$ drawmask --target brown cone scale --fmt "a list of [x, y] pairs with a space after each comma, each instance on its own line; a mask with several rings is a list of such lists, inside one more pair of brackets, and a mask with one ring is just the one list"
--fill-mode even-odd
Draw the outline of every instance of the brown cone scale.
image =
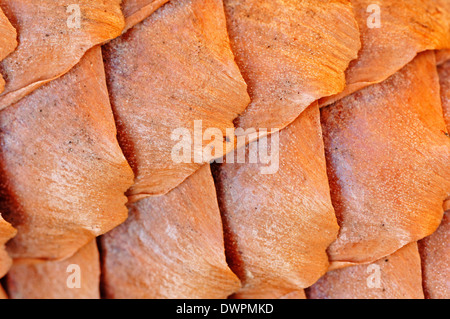
[[7, 272], [12, 264], [12, 260], [5, 249], [5, 244], [12, 238], [16, 235], [16, 230], [7, 222], [3, 218], [0, 213], [0, 278], [2, 278]]
[[[17, 44], [16, 38], [17, 34], [15, 28], [11, 24], [8, 19], [3, 12], [0, 6], [0, 61], [4, 59], [8, 55], [16, 48]], [[0, 73], [0, 93], [2, 93], [4, 89], [5, 81]]]
[[168, 298], [174, 299], [183, 298], [225, 298], [240, 288], [239, 281], [229, 268], [225, 260], [222, 226], [214, 185], [209, 166], [205, 165], [176, 188], [165, 195], [146, 198], [130, 205], [130, 216], [126, 222], [101, 238], [103, 257], [103, 288], [107, 298], [149, 298], [153, 299]]
[[8, 250], [13, 258], [61, 259], [69, 257], [95, 237], [108, 231], [123, 222], [127, 216], [125, 191], [133, 183], [133, 174], [117, 142], [115, 125], [108, 98], [100, 48], [96, 47], [89, 51], [77, 66], [64, 76], [41, 87], [17, 103], [0, 112], [0, 141], [2, 146], [0, 150], [1, 184], [0, 206], [4, 217], [18, 230], [17, 236], [8, 243]]
[[[291, 125], [279, 132], [278, 169], [264, 173], [262, 169], [268, 169], [268, 164], [261, 162], [261, 156], [257, 163], [251, 163], [250, 158], [253, 147], [262, 147], [253, 141], [246, 147], [247, 161], [243, 163], [224, 163], [217, 167], [215, 174], [218, 197], [223, 218], [228, 261], [232, 269], [241, 279], [244, 287], [233, 297], [238, 298], [264, 298], [275, 295], [274, 290], [280, 296], [308, 287], [321, 277], [327, 270], [329, 265], [326, 249], [337, 238], [338, 226], [331, 202], [327, 176], [318, 105], [315, 103], [306, 110]], [[272, 142], [274, 134], [266, 142], [271, 147], [269, 151], [259, 149], [258, 153], [276, 154]]]
[[351, 0], [360, 29], [362, 46], [357, 59], [351, 62], [349, 67], [346, 71], [346, 86], [343, 92], [333, 96], [322, 98], [319, 105], [324, 106], [337, 101], [365, 87], [382, 82], [401, 69], [415, 57], [418, 53], [429, 50], [450, 49], [450, 2], [446, 0]]
[[120, 35], [124, 27], [124, 19], [120, 7], [121, 0], [109, 0], [101, 1], [81, 0], [77, 1], [67, 0], [56, 1], [52, 0], [0, 0], [0, 6], [13, 25], [18, 31], [18, 38], [19, 44], [16, 50], [0, 63], [1, 72], [7, 79], [4, 92], [0, 94], [0, 110], [16, 102], [42, 85], [59, 77], [67, 72], [78, 63], [87, 50], [98, 44], [103, 43]]
[[450, 168], [448, 164], [450, 157], [450, 142], [443, 119], [439, 91], [439, 80], [436, 72], [434, 51], [421, 54], [404, 68], [386, 81], [366, 88], [322, 110], [321, 115], [332, 200], [341, 229], [337, 239], [328, 250], [334, 268], [356, 263], [368, 263], [393, 253], [408, 243], [417, 241], [433, 233], [439, 225], [443, 214], [442, 203], [450, 194]]
[[341, 92], [346, 84], [344, 72], [350, 61], [356, 58], [360, 45], [359, 31], [353, 13], [350, 1], [337, 0], [329, 1], [308, 0], [304, 1], [265, 1], [262, 6], [260, 0], [225, 0], [224, 2], [232, 48], [239, 66], [248, 85], [251, 102], [244, 112], [235, 121], [236, 126], [246, 129], [251, 128], [282, 129], [296, 119], [307, 107], [320, 98]]
[[419, 242], [419, 247], [422, 260], [423, 282], [424, 291], [426, 298], [433, 299], [450, 299], [450, 271], [449, 267], [450, 263], [450, 212], [446, 212], [441, 224], [436, 232]]
[[63, 261], [51, 261], [43, 262], [39, 261], [23, 263], [15, 263], [8, 274], [6, 281], [10, 298], [13, 299], [100, 299], [100, 261], [96, 241], [94, 240], [80, 249], [75, 255]]
[[122, 11], [124, 15], [126, 24], [125, 31], [142, 21], [156, 11], [160, 7], [170, 0], [123, 0], [121, 5]]
[[[233, 137], [226, 138], [226, 129], [234, 127], [232, 121], [247, 105], [249, 101], [246, 88], [229, 46], [222, 0], [182, 0], [170, 2], [119, 38], [106, 45], [104, 50], [109, 91], [114, 112], [117, 121], [120, 144], [136, 175], [135, 183], [128, 193], [131, 202], [148, 196], [165, 194], [175, 187], [210, 159], [221, 157], [225, 152], [234, 147]], [[221, 131], [219, 145], [223, 146], [213, 152], [210, 157], [195, 158], [194, 154], [203, 154], [189, 144], [190, 150], [188, 161], [174, 160], [173, 153], [179, 138], [177, 130], [186, 130], [193, 145], [195, 137], [195, 121], [202, 121], [199, 131], [202, 135], [210, 127]], [[200, 147], [206, 147], [210, 142], [199, 140]]]
[[418, 252], [417, 243], [411, 243], [393, 254], [368, 265], [359, 265], [332, 271], [328, 273], [323, 277], [314, 285], [308, 289], [308, 299], [424, 299], [423, 289], [422, 291], [420, 257]]

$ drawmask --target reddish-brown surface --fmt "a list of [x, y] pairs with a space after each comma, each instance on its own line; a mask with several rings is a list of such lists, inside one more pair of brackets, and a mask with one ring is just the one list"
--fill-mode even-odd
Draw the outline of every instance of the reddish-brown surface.
[[444, 119], [447, 125], [447, 130], [450, 131], [450, 60], [441, 64], [438, 68], [438, 72], [440, 80], [440, 87], [443, 115], [444, 115]]
[[12, 263], [12, 261], [5, 249], [6, 242], [16, 235], [16, 230], [8, 223], [4, 219], [0, 213], [0, 279], [6, 274], [10, 267]]
[[252, 101], [245, 111], [235, 122], [237, 127], [252, 128], [282, 129], [293, 121], [310, 105], [319, 98], [341, 92], [344, 88], [345, 82], [344, 72], [350, 61], [356, 58], [360, 44], [359, 33], [350, 2], [341, 0], [323, 1], [312, 0], [300, 1], [266, 1], [263, 6], [259, 0], [224, 0], [228, 29], [234, 54], [237, 62], [249, 87], [249, 91]]
[[[450, 295], [450, 220], [450, 0], [78, 0], [0, 0], [0, 280], [0, 298], [29, 299], [100, 298], [100, 289], [106, 298], [236, 298], [300, 299], [313, 298], [415, 298], [448, 299]], [[209, 162], [233, 151], [246, 155], [246, 162], [213, 164], [214, 182]], [[80, 268], [81, 288], [72, 288]], [[380, 26], [372, 28], [379, 7]], [[102, 234], [100, 252], [95, 237]], [[270, 162], [260, 162], [265, 152]], [[235, 126], [251, 130], [234, 131]]]
[[332, 271], [328, 273], [309, 289], [307, 294], [310, 299], [423, 299], [424, 295], [422, 289], [420, 257], [416, 243], [411, 243], [391, 255], [379, 260], [372, 264], [368, 265], [360, 265]]
[[24, 263], [15, 263], [8, 274], [6, 282], [10, 299], [96, 299], [100, 298], [100, 263], [98, 250], [95, 239], [88, 244], [80, 249], [75, 255], [63, 261]]
[[279, 298], [280, 299], [307, 299], [307, 298], [305, 294], [304, 290], [299, 290], [301, 291], [295, 291], [287, 294]]
[[437, 231], [430, 236], [424, 239], [419, 242], [419, 247], [422, 260], [423, 284], [425, 296], [432, 299], [450, 299], [450, 233], [450, 211], [444, 214], [443, 220]]
[[0, 284], [0, 299], [8, 299], [8, 297], [2, 286]]
[[[447, 132], [450, 132], [450, 50], [442, 50], [438, 51], [437, 58], [439, 58], [440, 65], [438, 67], [438, 71], [440, 82], [440, 91], [444, 120], [447, 126]], [[444, 204], [444, 210], [450, 210], [450, 200], [448, 197]]]
[[439, 84], [433, 51], [421, 54], [404, 68], [386, 81], [362, 90], [322, 110], [322, 121], [332, 201], [341, 228], [338, 239], [328, 248], [333, 268], [352, 263], [368, 263], [390, 254], [407, 244], [426, 237], [436, 230], [442, 218], [442, 203], [450, 194], [450, 165], [450, 144], [442, 114], [439, 92]]
[[125, 19], [126, 25], [125, 30], [127, 30], [140, 22], [149, 16], [154, 12], [160, 7], [170, 0], [122, 0], [121, 6]]
[[435, 51], [436, 55], [436, 61], [438, 65], [440, 65], [448, 60], [450, 60], [450, 49], [445, 49], [443, 50], [439, 50]]
[[[216, 128], [224, 137], [226, 128], [233, 128], [233, 119], [244, 110], [249, 101], [245, 84], [236, 65], [229, 46], [224, 14], [221, 0], [188, 0], [170, 2], [150, 17], [105, 47], [106, 68], [112, 105], [116, 117], [119, 134], [119, 142], [136, 175], [135, 183], [128, 193], [132, 202], [147, 196], [164, 194], [175, 187], [211, 158], [203, 158], [198, 161], [194, 156], [188, 158], [188, 162], [176, 163], [172, 157], [172, 152], [180, 139], [177, 129], [185, 129], [194, 143], [194, 121], [198, 120], [202, 121], [202, 133], [208, 128]], [[233, 147], [234, 137], [226, 139], [220, 135], [219, 146], [229, 149]], [[214, 157], [220, 157], [225, 151], [217, 149]], [[200, 140], [200, 146], [206, 147], [210, 142]], [[201, 155], [201, 150], [194, 149], [195, 153]], [[189, 144], [189, 150], [193, 149]]]
[[240, 288], [239, 280], [231, 271], [225, 261], [222, 225], [214, 185], [209, 166], [205, 165], [176, 188], [165, 195], [156, 197], [148, 197], [130, 205], [130, 216], [126, 222], [102, 237], [103, 265], [102, 273], [104, 290], [107, 298], [225, 298]]
[[108, 231], [124, 221], [127, 216], [125, 191], [133, 182], [132, 172], [117, 143], [115, 126], [105, 82], [103, 66], [100, 48], [96, 47], [87, 53], [80, 63], [64, 76], [41, 87], [15, 104], [0, 112], [0, 142], [2, 146], [0, 152], [1, 191], [0, 210], [5, 218], [18, 230], [17, 236], [8, 243], [8, 250], [14, 258], [31, 258], [58, 259], [70, 256], [95, 237]]
[[[329, 98], [325, 98], [320, 101], [321, 106], [328, 105], [350, 94], [370, 85], [382, 82], [409, 63], [419, 52], [430, 50], [450, 48], [450, 2], [446, 0], [351, 0], [359, 26], [361, 37], [362, 47], [358, 54], [358, 58], [352, 62], [346, 72], [347, 86], [343, 92]], [[380, 28], [370, 28], [368, 21], [373, 22], [372, 18], [374, 11], [370, 11], [370, 5], [379, 5], [380, 11]]]
[[[17, 42], [16, 38], [17, 34], [15, 29], [4, 14], [0, 6], [0, 61], [2, 60], [16, 48]], [[0, 94], [3, 91], [5, 83], [3, 78], [0, 73]]]
[[[293, 291], [308, 287], [327, 271], [329, 265], [326, 250], [330, 243], [336, 239], [338, 227], [330, 198], [330, 192], [328, 184], [318, 105], [315, 103], [304, 111], [296, 121], [279, 133], [279, 168], [273, 163], [273, 171], [268, 170], [268, 174], [261, 174], [263, 169], [268, 169], [269, 165], [259, 160], [257, 164], [248, 163], [225, 163], [216, 168], [215, 174], [218, 198], [223, 218], [228, 260], [232, 269], [240, 278], [244, 286], [234, 297], [239, 298], [265, 298], [285, 295]], [[264, 147], [260, 153], [275, 154], [276, 150]], [[246, 147], [247, 158], [250, 150], [257, 146], [257, 142], [253, 142]], [[270, 146], [274, 136], [266, 143]]]
[[[39, 0], [35, 1], [23, 0], [0, 0], [0, 6], [13, 25], [17, 29], [19, 45], [16, 50], [0, 63], [0, 68], [6, 80], [5, 90], [0, 96], [0, 109], [4, 108], [30, 93], [37, 88], [69, 71], [73, 66], [77, 64], [86, 51], [97, 44], [102, 43], [118, 36], [124, 28], [124, 19], [120, 9], [120, 0], [107, 0], [101, 1], [81, 0], [77, 1], [67, 0]], [[73, 20], [74, 13], [69, 6], [74, 4], [78, 5], [80, 9], [80, 28], [74, 27]]]

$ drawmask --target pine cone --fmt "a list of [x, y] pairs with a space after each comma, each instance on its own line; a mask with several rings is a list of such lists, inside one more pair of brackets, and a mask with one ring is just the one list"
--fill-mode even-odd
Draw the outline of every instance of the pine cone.
[[31, 299], [165, 298], [308, 299], [446, 299], [450, 297], [449, 241], [450, 179], [450, 1], [446, 0], [108, 0], [100, 1], [0, 0], [0, 265], [0, 298]]

